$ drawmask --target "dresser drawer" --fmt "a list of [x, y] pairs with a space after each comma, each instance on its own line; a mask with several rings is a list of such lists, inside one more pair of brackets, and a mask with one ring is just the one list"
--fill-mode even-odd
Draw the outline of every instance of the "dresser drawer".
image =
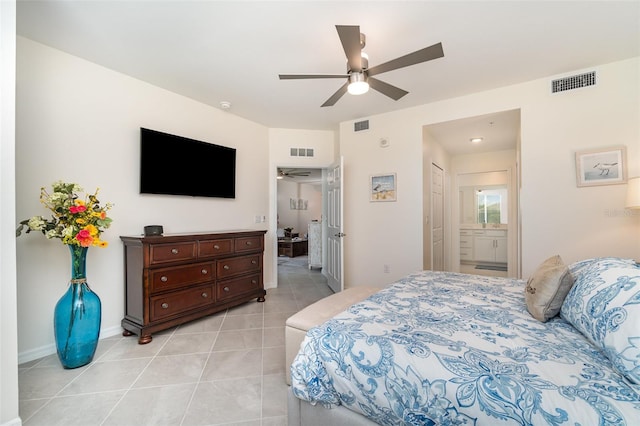
[[234, 244], [235, 252], [238, 253], [249, 251], [263, 251], [263, 238], [255, 236], [250, 237], [239, 237], [234, 240]]
[[209, 240], [199, 241], [198, 251], [198, 255], [200, 258], [228, 254], [233, 252], [233, 239], [218, 239], [216, 240]]
[[472, 251], [471, 249], [461, 249], [460, 252], [460, 260], [464, 260], [469, 261], [473, 260]]
[[196, 241], [190, 241], [192, 242], [160, 244], [154, 244], [150, 245], [150, 264], [158, 264], [178, 261], [191, 260], [196, 258]]
[[150, 270], [150, 283], [151, 287], [150, 291], [153, 293], [160, 291], [173, 289], [195, 284], [208, 282], [215, 280], [215, 270], [213, 262], [201, 263], [183, 266]]
[[213, 285], [204, 286], [173, 292], [163, 295], [150, 297], [150, 320], [154, 321], [175, 315], [191, 309], [204, 306], [213, 303], [214, 300]]
[[216, 272], [217, 277], [220, 279], [260, 270], [262, 263], [262, 254], [256, 254], [254, 255], [250, 255], [239, 257], [224, 259], [217, 261]]
[[262, 274], [255, 274], [249, 276], [222, 281], [217, 284], [217, 300], [220, 301], [238, 296], [255, 290], [262, 287]]

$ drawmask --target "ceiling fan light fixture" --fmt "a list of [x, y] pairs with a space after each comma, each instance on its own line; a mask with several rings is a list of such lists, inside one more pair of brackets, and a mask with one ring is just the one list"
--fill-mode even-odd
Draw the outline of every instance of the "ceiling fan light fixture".
[[349, 77], [348, 93], [355, 95], [360, 95], [366, 93], [369, 89], [369, 85], [364, 74], [365, 73], [351, 73]]

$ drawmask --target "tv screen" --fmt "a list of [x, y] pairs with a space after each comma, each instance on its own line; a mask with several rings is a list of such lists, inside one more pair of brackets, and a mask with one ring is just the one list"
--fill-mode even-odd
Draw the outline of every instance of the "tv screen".
[[140, 128], [140, 141], [140, 193], [229, 198], [235, 198], [235, 183], [236, 153], [235, 149], [144, 128]]

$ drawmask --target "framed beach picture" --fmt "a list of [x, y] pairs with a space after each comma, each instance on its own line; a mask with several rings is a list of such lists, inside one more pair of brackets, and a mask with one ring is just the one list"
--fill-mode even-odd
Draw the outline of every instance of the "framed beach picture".
[[370, 201], [376, 202], [387, 201], [396, 201], [396, 174], [394, 173], [389, 174], [373, 175], [370, 180]]
[[627, 179], [626, 154], [626, 148], [622, 146], [613, 147], [594, 150], [576, 152], [576, 161], [577, 187], [616, 184], [621, 184], [626, 183]]

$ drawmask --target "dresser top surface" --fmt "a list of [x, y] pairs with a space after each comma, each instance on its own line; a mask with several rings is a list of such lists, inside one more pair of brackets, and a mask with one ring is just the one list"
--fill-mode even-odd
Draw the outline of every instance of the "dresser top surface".
[[120, 239], [124, 241], [132, 240], [153, 243], [159, 243], [173, 241], [200, 239], [205, 239], [228, 238], [249, 236], [264, 235], [268, 230], [246, 230], [234, 230], [212, 231], [201, 232], [179, 233], [167, 233], [160, 235], [146, 236], [142, 234], [138, 235], [124, 236], [120, 236]]

